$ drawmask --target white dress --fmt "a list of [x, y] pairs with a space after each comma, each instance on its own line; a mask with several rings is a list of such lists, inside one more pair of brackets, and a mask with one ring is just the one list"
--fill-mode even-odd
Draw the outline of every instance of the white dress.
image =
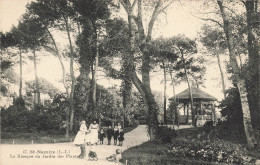
[[90, 133], [89, 138], [90, 138], [89, 142], [92, 144], [94, 144], [98, 142], [98, 135], [99, 125], [97, 124], [91, 124], [89, 128]]
[[74, 140], [74, 144], [77, 145], [81, 145], [85, 143], [85, 135], [88, 130], [87, 129], [86, 125], [83, 123], [82, 123], [80, 127], [80, 129], [77, 134]]

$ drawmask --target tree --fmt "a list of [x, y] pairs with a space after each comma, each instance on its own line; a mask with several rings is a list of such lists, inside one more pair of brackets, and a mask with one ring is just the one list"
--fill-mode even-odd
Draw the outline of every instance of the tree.
[[208, 26], [204, 26], [202, 30], [203, 30], [203, 36], [201, 36], [201, 41], [203, 44], [212, 55], [217, 57], [218, 65], [220, 72], [222, 85], [222, 89], [224, 97], [225, 100], [226, 98], [226, 94], [225, 92], [226, 88], [223, 70], [222, 71], [220, 55], [225, 53], [226, 45], [224, 34], [223, 32], [216, 28], [214, 28], [214, 29]]
[[232, 68], [232, 72], [234, 76], [234, 81], [239, 91], [242, 109], [243, 115], [243, 123], [248, 145], [252, 149], [256, 143], [253, 130], [251, 123], [251, 118], [250, 111], [248, 103], [247, 94], [248, 94], [246, 88], [245, 80], [241, 74], [241, 73], [236, 60], [235, 48], [233, 36], [231, 30], [229, 18], [225, 6], [224, 6], [222, 1], [217, 1], [222, 17], [223, 21], [223, 28], [225, 33], [228, 49], [229, 50], [230, 64]]
[[[68, 138], [69, 134], [69, 131], [70, 127], [73, 123], [74, 105], [72, 96], [69, 91], [69, 86], [66, 80], [66, 74], [65, 69], [60, 52], [55, 39], [51, 32], [51, 29], [64, 31], [65, 28], [67, 33], [69, 42], [70, 48], [72, 47], [71, 43], [70, 32], [71, 29], [69, 29], [72, 25], [68, 23], [69, 17], [71, 17], [73, 11], [72, 11], [71, 7], [68, 6], [67, 1], [62, 0], [56, 1], [39, 0], [35, 2], [31, 2], [27, 7], [28, 11], [27, 12], [32, 16], [37, 18], [42, 24], [44, 28], [49, 36], [51, 41], [49, 45], [45, 45], [44, 48], [53, 53], [57, 56], [61, 66], [62, 70], [62, 79], [63, 85], [66, 91], [66, 95], [62, 95], [69, 98], [71, 104], [70, 105], [70, 109], [66, 108], [66, 113], [64, 114], [68, 115], [70, 115], [66, 117], [66, 121], [65, 123], [69, 124], [65, 127], [66, 131], [66, 135]], [[74, 82], [74, 78], [73, 63], [74, 54], [69, 52], [70, 62], [70, 67], [71, 92], [74, 92], [73, 86]], [[72, 123], [70, 123], [70, 118], [69, 116], [71, 116], [72, 122], [71, 120]], [[70, 51], [72, 50], [73, 53], [73, 47]]]
[[[52, 99], [54, 98], [56, 94], [61, 94], [61, 91], [53, 85], [53, 84], [46, 80], [42, 78], [40, 78], [38, 79], [39, 87], [39, 92], [44, 95], [48, 95], [48, 97], [45, 96], [41, 102], [41, 103], [45, 103], [45, 99]], [[31, 100], [33, 100], [32, 97], [35, 90], [35, 81], [27, 81], [25, 82], [25, 86], [26, 94], [25, 101], [27, 105], [27, 106], [31, 107], [32, 103]]]
[[95, 1], [87, 0], [89, 1], [81, 0], [73, 1], [73, 5], [80, 16], [79, 23], [81, 23], [83, 29], [77, 41], [80, 48], [80, 57], [79, 61], [82, 67], [81, 74], [81, 81], [86, 81], [89, 74], [90, 70], [92, 71], [91, 89], [91, 97], [89, 97], [90, 104], [88, 104], [92, 110], [93, 117], [100, 120], [100, 114], [96, 108], [97, 101], [96, 90], [97, 86], [96, 81], [97, 77], [97, 73], [99, 58], [99, 47], [100, 41], [102, 37], [102, 33], [104, 26], [104, 21], [109, 17], [110, 13], [108, 6], [108, 1]]
[[259, 2], [257, 1], [251, 1], [245, 0], [247, 1], [242, 1], [246, 9], [246, 23], [247, 40], [247, 46], [249, 61], [248, 63], [250, 79], [249, 80], [249, 85], [248, 89], [249, 101], [252, 100], [251, 103], [250, 110], [252, 118], [252, 124], [257, 125], [259, 126], [260, 114], [260, 68], [259, 63], [260, 65], [260, 60], [259, 55], [260, 57], [259, 49], [260, 51], [259, 40], [260, 32], [259, 27], [260, 23], [259, 20], [260, 16], [259, 7]]
[[180, 35], [173, 37], [170, 39], [171, 51], [178, 56], [178, 59], [173, 67], [178, 73], [177, 72], [177, 77], [179, 77], [184, 78], [188, 85], [190, 96], [190, 100], [192, 116], [192, 122], [194, 126], [195, 124], [195, 111], [193, 107], [192, 85], [190, 78], [191, 79], [192, 78], [197, 82], [197, 86], [202, 83], [203, 83], [203, 79], [202, 78], [205, 73], [205, 66], [203, 66], [203, 59], [197, 53], [197, 46], [195, 41], [190, 39], [183, 35]]
[[[45, 79], [43, 78], [39, 78], [39, 87], [40, 93], [47, 94], [51, 97], [49, 98], [53, 98], [56, 94], [60, 94], [62, 92], [51, 83]], [[33, 91], [35, 90], [35, 86], [34, 81], [28, 81], [24, 84], [26, 84], [27, 90], [26, 88], [27, 94], [32, 95]]]
[[[9, 77], [10, 70], [13, 64], [12, 60], [11, 60], [10, 56], [4, 54], [7, 52], [7, 48], [9, 47], [12, 42], [11, 36], [0, 32], [0, 51], [1, 55], [0, 62], [0, 67], [1, 75], [0, 73], [1, 83], [0, 90], [3, 95], [7, 94], [8, 90], [8, 84], [5, 82], [14, 82], [14, 77], [10, 76]], [[12, 70], [11, 73], [12, 74], [13, 74]]]
[[37, 71], [36, 52], [42, 46], [48, 43], [49, 41], [48, 35], [47, 34], [45, 30], [42, 26], [41, 22], [27, 14], [24, 14], [22, 18], [22, 21], [19, 22], [19, 24], [17, 28], [19, 32], [24, 39], [24, 47], [32, 50], [33, 52], [34, 69], [35, 73], [35, 97], [34, 102], [35, 100], [35, 104], [40, 104], [40, 95], [39, 88]]
[[[120, 0], [120, 3], [123, 7], [127, 14], [128, 18], [129, 42], [129, 48], [128, 46], [129, 53], [125, 59], [127, 62], [126, 66], [128, 66], [127, 71], [129, 74], [133, 83], [141, 94], [148, 114], [147, 119], [148, 117], [148, 122], [150, 138], [153, 141], [158, 133], [158, 106], [151, 91], [150, 84], [150, 78], [149, 74], [150, 70], [150, 58], [147, 47], [151, 41], [152, 37], [152, 33], [154, 25], [158, 17], [173, 1], [147, 1], [145, 2], [141, 0], [136, 0], [132, 3], [128, 0]], [[138, 48], [142, 54], [142, 66], [141, 70], [142, 76], [142, 82], [138, 77], [135, 70], [134, 61], [134, 57], [137, 51], [135, 50]], [[149, 10], [153, 12], [148, 24], [148, 28], [147, 35], [145, 35], [145, 30], [143, 22], [143, 7], [144, 7], [143, 3], [147, 3], [150, 8]], [[134, 16], [134, 8], [137, 3], [137, 16]], [[137, 28], [138, 37], [134, 35], [135, 29], [134, 29], [136, 24]], [[135, 43], [135, 37], [138, 40]]]
[[12, 68], [13, 63], [12, 62], [11, 60], [2, 56], [1, 57], [1, 82], [0, 91], [2, 96], [8, 96], [9, 93], [10, 95], [10, 85], [13, 84], [18, 84], [18, 77], [17, 75]]
[[[51, 25], [55, 25], [52, 23], [54, 23], [58, 26], [54, 26], [66, 31], [68, 38], [69, 45], [70, 69], [70, 73], [71, 89], [69, 94], [70, 102], [70, 124], [69, 128], [71, 131], [73, 126], [74, 112], [74, 96], [75, 84], [74, 67], [73, 65], [75, 56], [76, 56], [73, 46], [71, 32], [73, 28], [73, 23], [72, 25], [73, 20], [76, 15], [74, 10], [70, 1], [66, 0], [49, 1], [47, 0], [38, 0], [36, 4], [34, 2], [30, 3], [33, 4], [28, 8], [32, 11], [30, 12], [37, 15], [40, 17], [40, 21], [44, 24], [44, 28], [45, 28], [50, 36], [54, 45], [54, 49], [57, 54], [61, 64], [62, 65], [60, 58], [59, 58], [57, 46], [51, 34], [48, 29], [46, 29], [46, 26]], [[63, 70], [63, 83], [65, 87], [66, 85], [65, 89], [68, 90], [64, 77], [65, 77], [65, 73]], [[47, 15], [47, 18], [43, 18], [46, 17]]]
[[[101, 56], [100, 60], [100, 64], [104, 69], [106, 73], [106, 75], [114, 79], [119, 79], [121, 80], [120, 93], [122, 97], [123, 101], [124, 115], [123, 113], [124, 118], [124, 122], [128, 120], [127, 115], [128, 112], [133, 110], [132, 109], [131, 102], [132, 84], [131, 80], [127, 71], [128, 66], [125, 59], [126, 57], [127, 59], [126, 54], [128, 54], [127, 46], [128, 42], [128, 30], [127, 21], [126, 23], [123, 19], [117, 18], [113, 18], [115, 19], [107, 19], [106, 22], [106, 36], [105, 34], [104, 39], [100, 44], [100, 54]], [[113, 68], [113, 59], [117, 59], [118, 60], [117, 64], [121, 66], [120, 70]]]
[[[159, 38], [153, 41], [152, 41], [150, 46], [149, 48], [151, 56], [152, 54], [151, 63], [154, 63], [155, 66], [159, 64], [161, 69], [163, 69], [164, 80], [164, 102], [163, 100], [164, 108], [164, 123], [167, 124], [167, 120], [166, 95], [166, 88], [167, 76], [168, 72], [170, 73], [172, 86], [173, 86], [173, 92], [175, 96], [175, 92], [174, 85], [175, 85], [172, 74], [172, 66], [177, 60], [178, 56], [172, 50], [172, 46], [169, 39], [168, 39]], [[173, 111], [171, 112], [173, 121], [174, 119]], [[171, 109], [171, 110], [177, 111], [176, 106], [175, 109]]]
[[51, 29], [56, 28], [54, 29], [60, 28], [58, 29], [62, 29], [62, 25], [56, 24], [56, 21], [59, 20], [60, 15], [56, 13], [58, 12], [52, 8], [54, 6], [50, 3], [52, 2], [48, 3], [47, 1], [38, 1], [36, 2], [31, 2], [31, 3], [27, 5], [27, 12], [31, 15], [37, 18], [42, 24], [46, 30], [50, 37], [50, 39], [52, 42], [53, 43], [49, 46], [50, 45], [45, 45], [45, 49], [46, 49], [57, 56], [61, 66], [62, 70], [62, 79], [63, 85], [66, 91], [67, 96], [69, 96], [69, 87], [66, 81], [66, 74], [65, 69], [60, 52], [55, 39], [51, 32]]
[[23, 62], [22, 57], [23, 44], [24, 40], [22, 36], [16, 27], [12, 27], [11, 32], [8, 32], [4, 35], [3, 33], [2, 38], [2, 42], [3, 48], [5, 48], [8, 52], [8, 48], [12, 49], [11, 51], [16, 54], [16, 48], [18, 48], [19, 59], [20, 73], [19, 78], [20, 76], [19, 89], [19, 98], [22, 98], [22, 80], [23, 82], [22, 73], [22, 66]]

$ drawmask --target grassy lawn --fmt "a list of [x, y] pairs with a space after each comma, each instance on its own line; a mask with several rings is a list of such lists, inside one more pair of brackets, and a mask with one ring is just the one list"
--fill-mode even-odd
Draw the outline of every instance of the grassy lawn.
[[[2, 132], [1, 140], [0, 143], [3, 144], [37, 144], [52, 143], [56, 143], [71, 142], [74, 140], [75, 136], [76, 135], [71, 135], [70, 137], [66, 138], [65, 135], [47, 135], [46, 133], [40, 134], [42, 133], [16, 133], [18, 134], [12, 133], [4, 133]], [[124, 128], [124, 131], [125, 133], [130, 131], [136, 128], [139, 125], [137, 125], [133, 126]]]
[[13, 138], [3, 139], [1, 139], [1, 144], [32, 144], [32, 143], [35, 144], [54, 143], [71, 142], [73, 141], [75, 136], [67, 137], [69, 138], [64, 137], [64, 135], [54, 136], [35, 136], [35, 134], [33, 134], [31, 138], [18, 138], [17, 136]]

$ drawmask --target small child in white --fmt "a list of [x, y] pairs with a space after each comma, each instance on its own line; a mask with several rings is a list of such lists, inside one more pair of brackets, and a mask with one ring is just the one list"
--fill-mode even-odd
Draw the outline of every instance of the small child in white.
[[114, 162], [118, 162], [122, 159], [122, 155], [120, 149], [117, 149], [116, 152], [116, 154], [110, 155], [112, 156], [105, 158], [109, 161]]

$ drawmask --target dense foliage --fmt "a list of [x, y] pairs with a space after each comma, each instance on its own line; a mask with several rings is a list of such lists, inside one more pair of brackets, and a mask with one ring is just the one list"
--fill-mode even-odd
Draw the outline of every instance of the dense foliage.
[[160, 128], [159, 126], [159, 133], [157, 138], [157, 142], [162, 143], [171, 143], [172, 141], [172, 139], [176, 138], [177, 134], [175, 130], [171, 128], [165, 126], [161, 126]]
[[[25, 97], [26, 102], [21, 98], [15, 99], [14, 103], [15, 104], [5, 109], [2, 109], [1, 114], [1, 125], [3, 136], [2, 138], [10, 138], [12, 133], [14, 135], [19, 132], [28, 133], [35, 133], [50, 134], [57, 135], [65, 133], [65, 128], [68, 127], [67, 117], [69, 116], [69, 101], [66, 94], [57, 94], [52, 97], [52, 102], [45, 105], [38, 105], [32, 109], [28, 107], [28, 97]], [[124, 110], [119, 90], [113, 88], [107, 89], [101, 86], [98, 86], [97, 91], [97, 106], [102, 116], [101, 122], [101, 126], [106, 126], [110, 125], [114, 122], [115, 123], [120, 122], [126, 126], [137, 126], [139, 120], [145, 122], [145, 118], [146, 114], [142, 105], [142, 101], [140, 96], [138, 93], [134, 92], [131, 96], [130, 104], [131, 108]], [[76, 98], [76, 110], [74, 122], [79, 124], [82, 120], [86, 120], [88, 126], [92, 121], [91, 110], [89, 113], [88, 109], [84, 109], [84, 102], [81, 103], [79, 95]], [[73, 128], [74, 133], [78, 131], [80, 125], [75, 124]], [[9, 137], [5, 137], [8, 133]], [[76, 90], [77, 93], [77, 87]]]
[[171, 156], [182, 157], [189, 157], [200, 160], [228, 163], [239, 164], [249, 163], [244, 159], [246, 156], [246, 149], [239, 145], [230, 143], [220, 140], [213, 140], [215, 141], [196, 139], [191, 140], [183, 139], [176, 139], [171, 146], [168, 151]]
[[39, 105], [32, 110], [28, 110], [25, 106], [25, 104], [21, 104], [21, 99], [16, 99], [13, 105], [6, 109], [1, 109], [1, 127], [3, 136], [7, 133], [11, 133], [14, 135], [19, 132], [26, 133], [35, 133], [39, 132], [44, 134], [52, 134], [56, 135], [60, 134], [64, 134], [64, 124], [65, 116], [66, 102], [63, 95], [56, 95], [52, 104], [48, 106], [43, 106]]
[[235, 88], [233, 88], [226, 91], [227, 95], [227, 98], [221, 102], [222, 103], [218, 106], [223, 110], [221, 110], [221, 114], [224, 120], [219, 122], [219, 126], [221, 129], [223, 135], [221, 136], [239, 136], [244, 135], [243, 120], [242, 108], [240, 102], [238, 90]]

